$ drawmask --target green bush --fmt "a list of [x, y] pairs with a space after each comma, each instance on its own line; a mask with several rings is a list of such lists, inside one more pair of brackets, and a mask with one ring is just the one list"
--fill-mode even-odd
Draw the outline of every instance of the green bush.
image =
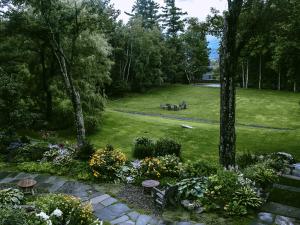
[[[82, 204], [80, 199], [68, 195], [62, 194], [49, 194], [38, 197], [34, 203], [37, 208], [50, 217], [53, 225], [67, 224], [72, 225], [97, 225], [99, 224], [93, 214], [92, 207], [90, 204]], [[55, 210], [58, 211], [60, 216], [53, 216]]]
[[99, 123], [100, 123], [99, 118], [98, 116], [88, 116], [88, 115], [84, 117], [84, 121], [85, 127], [87, 134], [91, 134], [95, 132], [97, 130]]
[[251, 208], [255, 209], [260, 207], [262, 204], [263, 203], [262, 200], [254, 190], [249, 186], [243, 186], [234, 192], [233, 201], [235, 201], [239, 203], [239, 205], [242, 205], [246, 207], [247, 208]]
[[187, 163], [183, 164], [183, 168], [182, 170], [181, 177], [186, 178], [208, 176], [216, 173], [218, 168], [218, 166], [212, 163], [207, 162], [205, 161], [199, 160], [195, 162], [188, 161]]
[[120, 168], [124, 165], [126, 161], [126, 157], [122, 152], [118, 150], [113, 148], [112, 146], [108, 145], [105, 149], [101, 149], [96, 151], [92, 156], [89, 162], [89, 164], [93, 172], [94, 177], [99, 178], [103, 180], [108, 180], [112, 181], [117, 178], [116, 176]]
[[160, 172], [162, 176], [167, 177], [179, 177], [180, 174], [182, 169], [182, 163], [180, 162], [180, 158], [174, 155], [164, 155], [166, 156], [161, 156], [157, 157], [161, 164]]
[[95, 150], [94, 146], [89, 141], [85, 141], [85, 142], [82, 146], [77, 149], [77, 157], [82, 160], [88, 160], [92, 155], [93, 153], [94, 155]]
[[20, 138], [20, 141], [25, 144], [30, 144], [31, 142], [30, 138], [28, 136], [24, 135], [23, 134]]
[[155, 146], [153, 140], [149, 138], [145, 137], [139, 137], [138, 139], [137, 137], [134, 143], [133, 152], [133, 157], [139, 159], [143, 159], [147, 157], [153, 157], [154, 155], [154, 148]]
[[18, 142], [18, 138], [15, 132], [11, 129], [7, 129], [7, 130], [0, 131], [0, 153], [5, 154], [9, 153], [7, 149], [12, 142]]
[[16, 189], [9, 188], [7, 189], [0, 190], [0, 207], [6, 205], [20, 205], [24, 198], [24, 196], [22, 192], [20, 190]]
[[44, 142], [38, 142], [36, 143], [26, 144], [21, 147], [14, 149], [10, 150], [8, 155], [9, 159], [9, 161], [16, 162], [24, 162], [41, 160], [43, 157], [43, 155], [47, 150], [48, 152], [49, 148], [48, 143]]
[[151, 157], [147, 157], [141, 161], [141, 166], [140, 170], [141, 172], [141, 176], [144, 178], [159, 179], [161, 176], [161, 171], [163, 170], [161, 162], [158, 158]]
[[157, 141], [155, 145], [155, 156], [159, 156], [172, 155], [174, 154], [175, 155], [178, 157], [182, 156], [181, 155], [181, 145], [174, 140], [167, 138], [162, 138]]
[[241, 174], [240, 175], [233, 171], [218, 170], [217, 174], [208, 177], [208, 185], [204, 195], [203, 202], [207, 209], [221, 209], [225, 211], [229, 215], [243, 215], [247, 214], [250, 208], [256, 208], [260, 207], [262, 203], [262, 199], [258, 195], [251, 185], [252, 185], [251, 181], [247, 179]]
[[236, 162], [239, 167], [239, 168], [243, 169], [258, 162], [259, 158], [256, 154], [254, 154], [247, 152], [249, 153], [244, 153], [237, 156], [236, 161]]
[[275, 170], [270, 167], [269, 165], [270, 161], [268, 160], [265, 162], [260, 162], [254, 165], [248, 167], [244, 170], [244, 174], [246, 178], [248, 178], [253, 181], [262, 188], [264, 189], [271, 186], [272, 184], [278, 180], [278, 176]]
[[0, 224], [3, 225], [23, 225], [32, 224], [34, 223], [29, 223], [28, 219], [28, 215], [24, 209], [17, 208], [6, 206], [4, 207], [0, 207]]
[[231, 201], [234, 193], [240, 186], [238, 182], [238, 176], [235, 172], [223, 170], [219, 170], [218, 169], [217, 174], [209, 176], [208, 179], [208, 186], [206, 191], [205, 196], [208, 201], [207, 204], [213, 203], [213, 205], [218, 206], [222, 208]]
[[207, 186], [207, 178], [203, 177], [204, 178], [194, 178], [184, 179], [179, 182], [176, 184], [178, 192], [178, 195], [179, 199], [184, 200], [186, 199], [191, 200], [196, 200], [203, 197]]

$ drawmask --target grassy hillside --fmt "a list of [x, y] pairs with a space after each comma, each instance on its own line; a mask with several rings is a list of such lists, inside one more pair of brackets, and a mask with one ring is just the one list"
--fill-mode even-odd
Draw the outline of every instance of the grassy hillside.
[[[154, 89], [144, 94], [135, 94], [122, 99], [111, 101], [108, 106], [113, 109], [126, 110], [151, 113], [157, 113], [171, 115], [176, 115], [191, 118], [201, 118], [219, 121], [219, 89], [206, 87], [179, 85], [166, 88]], [[237, 89], [237, 122], [244, 124], [252, 124], [283, 128], [300, 128], [300, 94], [298, 93], [272, 91], [249, 89]], [[190, 109], [177, 112], [172, 112], [159, 109], [160, 104], [169, 103], [177, 104], [183, 100], [187, 102]]]
[[[162, 89], [155, 89], [144, 94], [137, 95], [132, 95], [122, 99], [110, 101], [104, 116], [104, 122], [100, 131], [90, 137], [97, 147], [102, 147], [109, 143], [121, 148], [130, 158], [133, 139], [139, 136], [147, 136], [155, 138], [164, 137], [171, 137], [179, 141], [183, 147], [183, 155], [184, 159], [196, 160], [200, 158], [217, 161], [218, 155], [219, 127], [217, 122], [219, 117], [219, 89], [215, 88], [198, 87], [179, 85], [174, 86]], [[299, 94], [273, 91], [245, 90], [239, 89], [237, 93], [237, 111], [238, 123], [243, 124], [250, 124], [278, 128], [290, 128], [293, 130], [281, 130], [262, 128], [249, 127], [241, 125], [237, 125], [237, 152], [244, 152], [248, 151], [255, 152], [264, 152], [285, 151], [296, 155], [300, 160], [300, 117]], [[119, 110], [134, 112], [143, 112], [149, 114], [153, 113], [157, 114], [170, 115], [188, 118], [199, 118], [213, 120], [217, 123], [193, 122], [148, 115], [138, 115], [114, 111]], [[177, 103], [184, 99], [189, 105], [189, 109], [177, 112], [166, 111], [159, 108], [160, 103]], [[194, 129], [185, 129], [181, 128], [181, 124], [186, 124], [194, 127]]]

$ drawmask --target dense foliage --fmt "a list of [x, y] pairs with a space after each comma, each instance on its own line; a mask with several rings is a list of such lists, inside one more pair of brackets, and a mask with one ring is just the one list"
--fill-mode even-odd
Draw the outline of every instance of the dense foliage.
[[91, 157], [89, 164], [93, 172], [93, 175], [97, 178], [104, 180], [114, 180], [119, 169], [124, 165], [126, 160], [126, 156], [122, 152], [118, 150], [113, 148], [112, 146], [108, 145], [105, 149], [101, 149], [96, 151]]
[[[136, 1], [133, 7], [131, 17], [127, 25], [117, 19], [119, 12], [114, 9], [110, 1], [67, 1], [55, 0], [39, 2], [35, 0], [22, 1], [4, 1], [1, 6], [8, 9], [0, 13], [1, 32], [0, 57], [0, 125], [18, 128], [23, 127], [53, 129], [76, 128], [79, 146], [84, 143], [85, 131], [93, 133], [99, 126], [107, 95], [121, 95], [129, 91], [143, 91], [150, 87], [162, 85], [167, 82], [191, 82], [200, 78], [205, 71], [196, 69], [208, 67], [208, 51], [205, 34], [205, 27], [196, 19], [190, 19], [186, 35], [184, 28], [187, 22], [181, 17], [186, 14], [176, 7], [176, 1], [167, 1], [162, 14], [159, 13], [159, 5], [152, 0]], [[176, 48], [171, 47], [176, 42]]]
[[174, 140], [169, 138], [162, 138], [156, 141], [146, 137], [140, 137], [135, 139], [133, 149], [133, 157], [137, 158], [138, 159], [143, 159], [147, 157], [154, 157], [170, 155], [174, 155], [178, 157], [182, 156], [181, 155], [181, 144]]

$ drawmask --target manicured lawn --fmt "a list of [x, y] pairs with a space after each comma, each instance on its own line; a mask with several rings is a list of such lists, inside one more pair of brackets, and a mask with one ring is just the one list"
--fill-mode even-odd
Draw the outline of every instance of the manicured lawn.
[[[203, 159], [217, 161], [218, 155], [219, 131], [218, 118], [219, 120], [219, 89], [215, 88], [181, 85], [176, 85], [167, 87], [154, 89], [143, 94], [132, 94], [124, 98], [109, 101], [104, 116], [104, 121], [100, 131], [90, 137], [93, 143], [98, 147], [102, 147], [107, 144], [111, 144], [123, 150], [130, 159], [133, 140], [137, 137], [142, 136], [146, 136], [154, 138], [167, 137], [173, 138], [177, 140], [182, 144], [183, 150], [183, 158], [191, 160]], [[300, 94], [274, 91], [245, 89], [237, 89], [237, 122], [240, 124], [252, 124], [262, 126], [280, 128], [290, 128], [293, 130], [280, 130], [248, 127], [240, 125], [237, 126], [237, 153], [250, 151], [263, 153], [267, 152], [284, 151], [294, 154], [300, 161], [300, 107], [299, 103], [300, 99]], [[122, 112], [117, 112], [114, 110], [120, 110], [134, 112], [142, 112], [147, 114], [151, 113], [176, 116], [188, 118], [201, 118], [215, 121], [215, 123], [195, 122], [179, 121], [181, 120], [163, 118], [155, 116], [135, 115]], [[189, 104], [189, 109], [176, 112], [163, 110], [159, 106], [164, 103], [178, 103], [183, 100]], [[181, 124], [186, 124], [194, 127], [194, 129], [185, 129], [181, 128]]]
[[[204, 159], [217, 161], [218, 155], [219, 125], [194, 122], [186, 122], [170, 119], [148, 116], [134, 115], [112, 111], [108, 109], [104, 115], [104, 122], [100, 131], [89, 137], [97, 147], [102, 147], [107, 144], [111, 144], [121, 149], [126, 153], [128, 157], [131, 157], [131, 152], [133, 140], [137, 137], [142, 136], [146, 136], [155, 138], [164, 137], [170, 137], [175, 139], [182, 144], [183, 152], [183, 158], [191, 160]], [[244, 152], [250, 151], [255, 152], [265, 152], [284, 151], [289, 152], [295, 155], [300, 159], [300, 148], [298, 140], [300, 140], [300, 131], [282, 131], [266, 129], [261, 129], [242, 127], [237, 127], [237, 152]], [[193, 126], [195, 129], [183, 129], [180, 125], [184, 123]]]
[[[133, 94], [121, 99], [110, 101], [107, 107], [114, 109], [152, 113], [157, 113], [171, 115], [175, 115], [183, 117], [196, 118], [201, 118], [219, 121], [219, 89], [215, 88], [181, 85], [175, 85], [169, 87], [154, 89], [144, 94]], [[300, 128], [300, 93], [295, 94], [290, 92], [284, 92], [264, 90], [246, 89], [237, 89], [237, 122], [244, 124], [252, 124], [283, 128]], [[189, 109], [177, 112], [172, 112], [160, 109], [160, 104], [170, 103], [177, 104], [183, 100], [187, 102], [189, 106]]]

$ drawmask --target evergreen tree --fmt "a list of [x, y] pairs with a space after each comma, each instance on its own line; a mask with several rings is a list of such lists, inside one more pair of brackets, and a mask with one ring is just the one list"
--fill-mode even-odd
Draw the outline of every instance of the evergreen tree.
[[178, 8], [175, 4], [176, 0], [165, 0], [165, 6], [161, 8], [163, 12], [162, 15], [162, 20], [163, 26], [166, 30], [166, 34], [168, 37], [175, 38], [177, 37], [179, 32], [183, 32], [184, 31], [185, 23], [185, 19], [182, 19], [182, 15], [183, 16], [188, 14], [186, 12], [182, 12], [182, 9]]
[[156, 26], [158, 26], [158, 21], [159, 17], [158, 13], [159, 9], [159, 5], [153, 0], [136, 0], [136, 1], [132, 9], [132, 13], [133, 12], [135, 17], [141, 17], [142, 22], [142, 26], [145, 28], [153, 29]]

